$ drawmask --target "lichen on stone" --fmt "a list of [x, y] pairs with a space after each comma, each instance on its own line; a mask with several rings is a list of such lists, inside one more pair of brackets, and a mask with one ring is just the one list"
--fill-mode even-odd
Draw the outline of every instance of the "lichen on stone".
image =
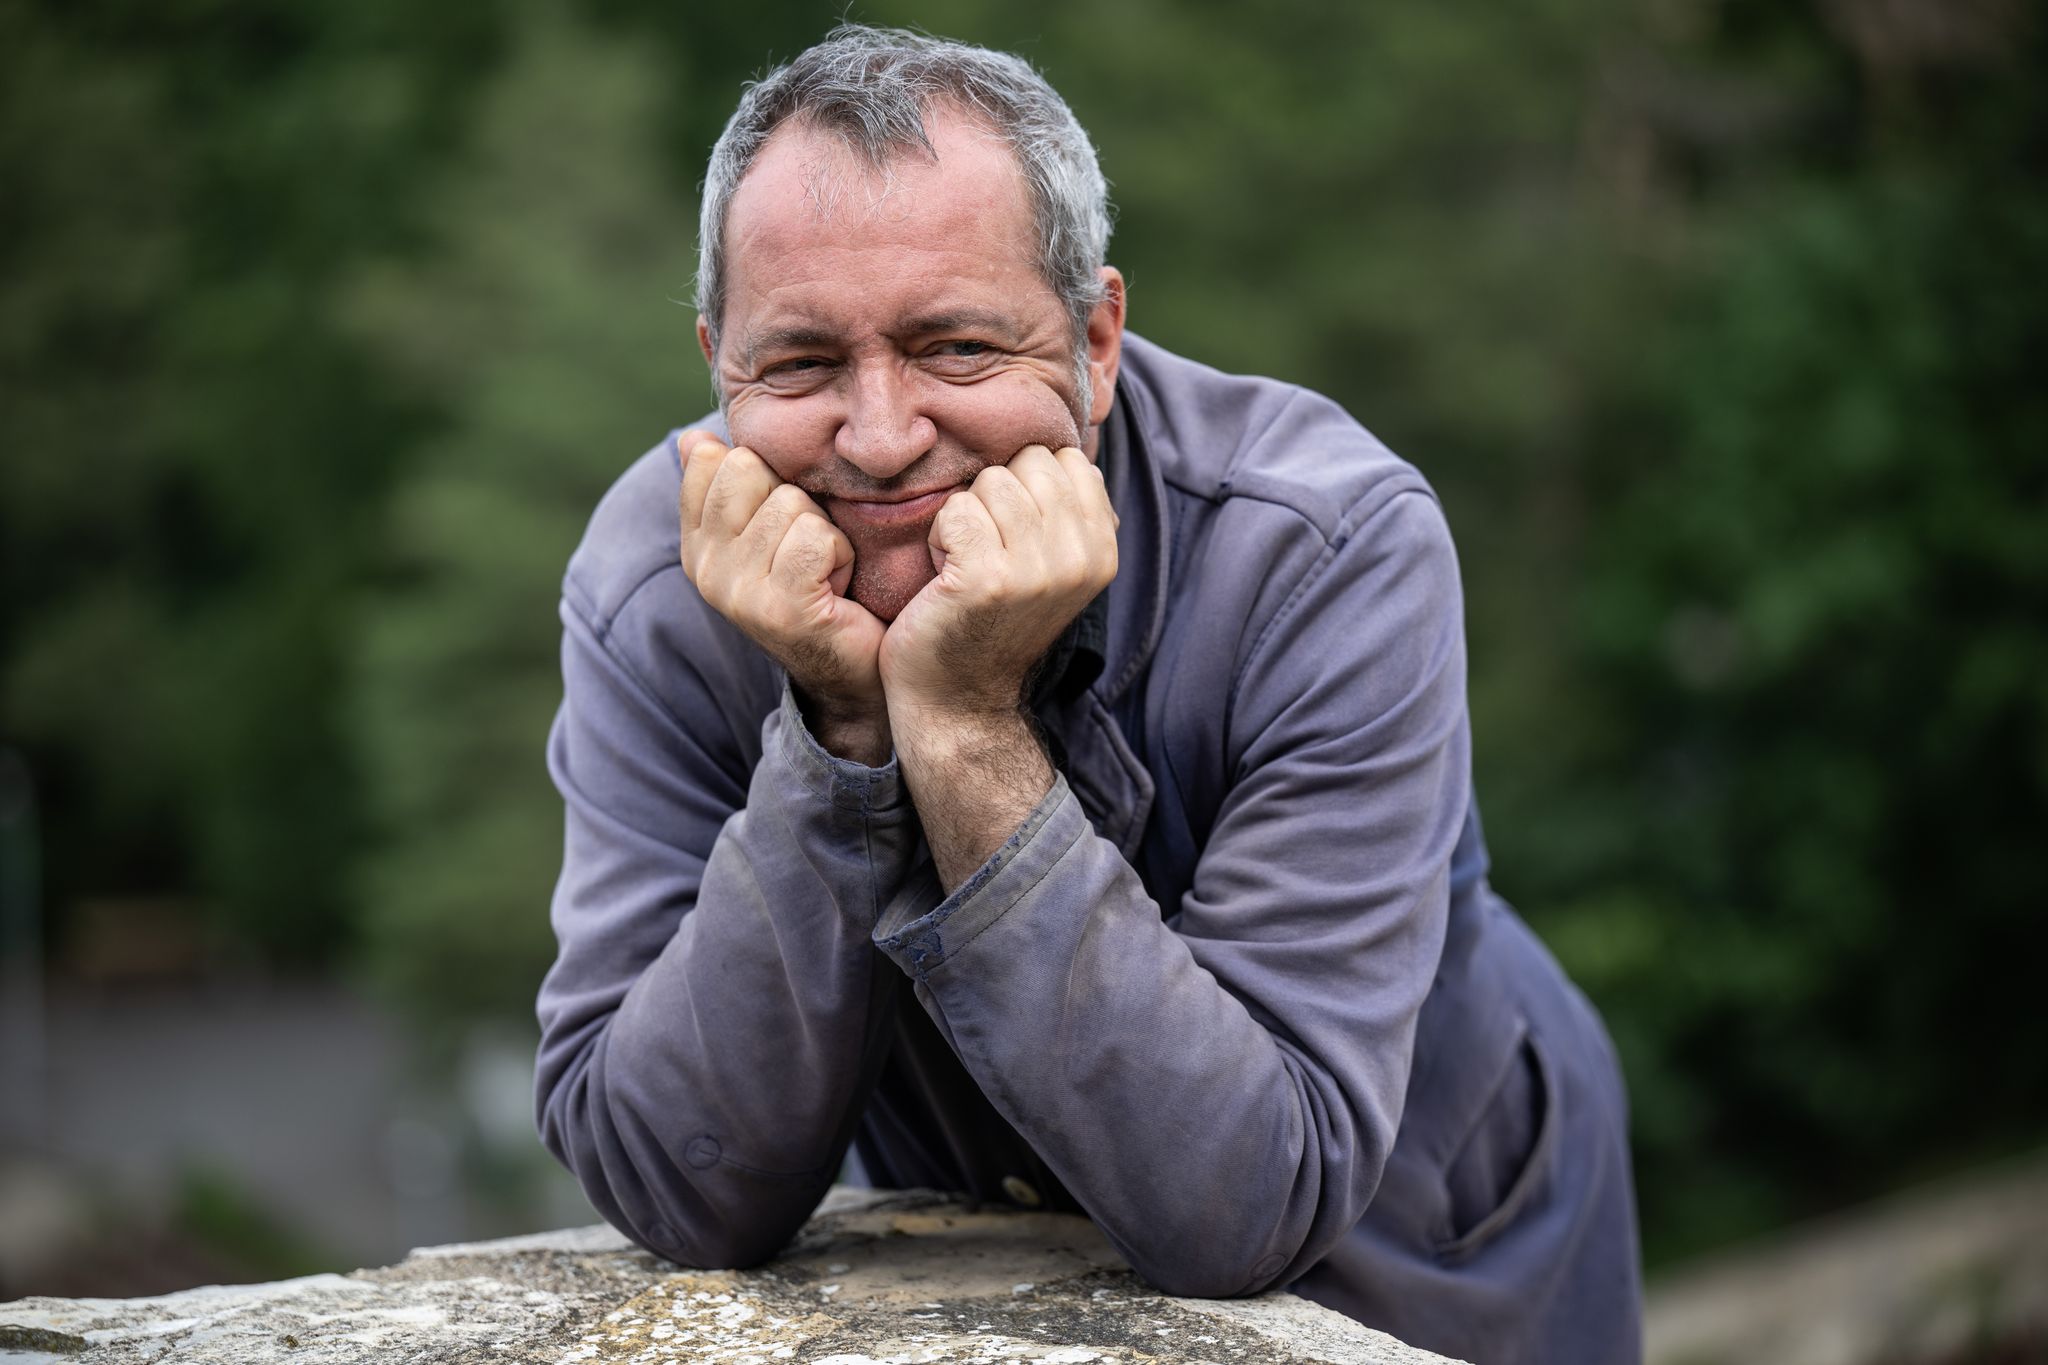
[[837, 1191], [782, 1255], [764, 1267], [739, 1273], [679, 1269], [601, 1229], [424, 1250], [395, 1266], [265, 1285], [202, 1289], [136, 1301], [28, 1299], [0, 1306], [0, 1343], [24, 1360], [83, 1365], [254, 1365], [276, 1361], [477, 1363], [570, 1362], [855, 1365], [1116, 1365], [1144, 1361], [1255, 1365], [1315, 1361], [1421, 1365], [1438, 1360], [1288, 1294], [1243, 1301], [1180, 1300], [1158, 1295], [1138, 1280], [1088, 1221], [1064, 1215], [983, 1209], [925, 1192], [881, 1194]]

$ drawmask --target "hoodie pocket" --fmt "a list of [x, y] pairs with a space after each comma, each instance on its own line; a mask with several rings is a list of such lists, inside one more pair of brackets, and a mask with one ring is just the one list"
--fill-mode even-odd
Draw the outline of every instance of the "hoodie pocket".
[[1548, 1186], [1559, 1124], [1553, 1068], [1546, 1050], [1536, 1034], [1525, 1033], [1520, 1047], [1504, 1070], [1481, 1117], [1445, 1167], [1449, 1231], [1436, 1245], [1438, 1260], [1451, 1265], [1468, 1261], [1510, 1226]]

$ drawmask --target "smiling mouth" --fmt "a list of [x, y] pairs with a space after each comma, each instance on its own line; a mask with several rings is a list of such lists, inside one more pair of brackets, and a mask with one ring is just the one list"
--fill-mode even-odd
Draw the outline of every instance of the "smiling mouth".
[[949, 486], [932, 492], [897, 500], [876, 500], [835, 497], [828, 499], [828, 511], [833, 521], [843, 527], [850, 523], [864, 528], [879, 530], [920, 527], [927, 525], [957, 488]]

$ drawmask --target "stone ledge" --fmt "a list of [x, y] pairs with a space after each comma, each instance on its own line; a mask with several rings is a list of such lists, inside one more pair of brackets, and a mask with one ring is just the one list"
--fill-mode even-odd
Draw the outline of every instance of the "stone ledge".
[[836, 1365], [1029, 1362], [1081, 1365], [1163, 1360], [1238, 1365], [1296, 1362], [1336, 1365], [1437, 1365], [1443, 1360], [1284, 1292], [1243, 1301], [1163, 1297], [1141, 1283], [1088, 1221], [1070, 1216], [973, 1207], [927, 1192], [874, 1192], [837, 1189], [780, 1258], [744, 1272], [684, 1272], [601, 1227], [416, 1251], [397, 1266], [243, 1287], [210, 1287], [139, 1300], [29, 1298], [0, 1306], [0, 1363], [49, 1365], [241, 1365], [245, 1362], [675, 1362]]

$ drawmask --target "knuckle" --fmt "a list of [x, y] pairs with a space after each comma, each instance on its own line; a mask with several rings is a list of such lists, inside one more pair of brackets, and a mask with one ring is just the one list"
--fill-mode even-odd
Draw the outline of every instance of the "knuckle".
[[791, 545], [787, 553], [787, 563], [792, 574], [802, 580], [821, 577], [829, 566], [830, 557], [828, 548], [814, 539], [805, 538]]
[[722, 477], [723, 471], [714, 476], [704, 491], [702, 507], [706, 518], [722, 517], [731, 508], [734, 491], [730, 482]]
[[815, 542], [829, 555], [844, 541], [844, 534], [821, 513], [813, 509], [808, 508], [798, 513], [792, 525], [791, 535], [798, 535]]

